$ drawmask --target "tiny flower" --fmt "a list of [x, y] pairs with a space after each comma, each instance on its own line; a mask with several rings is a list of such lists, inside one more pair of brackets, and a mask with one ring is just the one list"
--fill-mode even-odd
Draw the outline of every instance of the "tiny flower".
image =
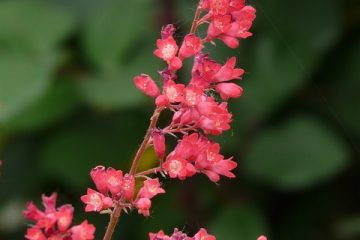
[[170, 237], [164, 234], [163, 230], [161, 230], [157, 233], [149, 233], [149, 239], [152, 240], [171, 240]]
[[27, 205], [26, 209], [23, 213], [24, 217], [30, 220], [37, 221], [43, 217], [44, 217], [44, 213], [37, 208], [33, 202], [29, 202]]
[[228, 0], [211, 0], [210, 7], [211, 13], [215, 15], [223, 15], [227, 13], [229, 6]]
[[183, 180], [187, 177], [193, 176], [196, 172], [196, 170], [194, 166], [190, 163], [189, 163], [184, 159], [180, 157], [174, 156], [172, 156], [168, 158], [164, 164], [164, 168], [167, 172], [169, 174], [170, 178], [180, 178], [178, 179]]
[[239, 86], [233, 83], [219, 83], [221, 84], [217, 84], [215, 88], [217, 92], [219, 92], [220, 95], [223, 100], [227, 100], [230, 98], [237, 98], [241, 96], [243, 92], [243, 89]]
[[82, 196], [80, 200], [86, 204], [85, 211], [88, 212], [93, 211], [100, 212], [101, 210], [106, 209], [112, 206], [113, 203], [111, 199], [112, 198], [106, 197], [102, 194], [92, 189], [88, 188], [87, 190], [87, 194]]
[[154, 178], [156, 179], [148, 179], [144, 181], [144, 183], [143, 187], [139, 190], [138, 197], [139, 198], [146, 198], [150, 199], [157, 195], [158, 194], [165, 193], [165, 190], [160, 187], [160, 183], [158, 178]]
[[109, 189], [113, 196], [117, 195], [120, 192], [122, 184], [123, 174], [121, 170], [116, 170], [111, 167], [106, 170], [106, 185], [108, 189]]
[[195, 36], [194, 34], [189, 34], [184, 37], [184, 40], [181, 46], [179, 51], [179, 55], [180, 59], [182, 59], [187, 58], [196, 54], [203, 48], [202, 42], [200, 38]]
[[134, 77], [134, 79], [133, 80], [136, 86], [140, 91], [149, 96], [154, 97], [158, 96], [160, 93], [159, 89], [155, 82], [150, 76], [145, 74], [141, 74], [141, 75]]
[[57, 193], [53, 193], [48, 197], [44, 194], [42, 194], [42, 202], [45, 208], [45, 213], [49, 213], [57, 211], [56, 210], [56, 205]]
[[169, 24], [167, 25], [162, 27], [161, 31], [161, 35], [162, 39], [166, 39], [171, 36], [173, 36], [174, 32], [175, 34], [176, 29], [173, 24]]
[[209, 26], [208, 31], [208, 38], [210, 38], [210, 39], [218, 36], [223, 33], [224, 33], [230, 28], [231, 24], [232, 16], [230, 15], [218, 15], [214, 16]]
[[160, 159], [161, 163], [165, 155], [165, 138], [164, 134], [160, 131], [154, 130], [152, 136], [154, 149], [157, 156]]
[[207, 231], [203, 228], [201, 228], [198, 233], [196, 233], [193, 240], [216, 240], [216, 237], [207, 233]]
[[133, 197], [135, 189], [135, 181], [133, 176], [128, 174], [125, 174], [124, 178], [123, 176], [123, 179], [121, 187], [121, 192], [122, 196], [124, 196], [126, 200], [131, 201]]
[[72, 232], [71, 238], [72, 236], [72, 240], [93, 240], [94, 238], [95, 226], [91, 224], [88, 224], [88, 221], [86, 220], [79, 225], [71, 227], [71, 234]]
[[220, 82], [227, 81], [235, 79], [240, 79], [244, 72], [244, 70], [239, 68], [235, 68], [236, 63], [236, 59], [235, 57], [231, 57], [219, 70], [215, 75], [214, 78], [215, 76], [216, 81]]
[[103, 166], [97, 166], [91, 170], [90, 175], [93, 181], [96, 186], [97, 190], [99, 190], [101, 193], [106, 194], [108, 191], [106, 180], [106, 174], [105, 167]]
[[203, 93], [202, 89], [201, 89], [197, 87], [188, 86], [185, 90], [184, 103], [188, 105], [189, 106], [194, 106], [198, 104], [201, 100]]
[[158, 48], [154, 51], [154, 54], [165, 61], [169, 61], [175, 57], [177, 53], [178, 49], [177, 43], [176, 42], [172, 36], [170, 36], [164, 39], [158, 39], [156, 43]]
[[72, 222], [74, 208], [71, 205], [67, 204], [68, 205], [64, 205], [59, 208], [57, 214], [57, 224], [58, 228], [61, 232], [65, 232], [68, 229]]
[[45, 240], [47, 239], [42, 231], [39, 227], [35, 226], [36, 227], [28, 228], [27, 230], [27, 234], [26, 232], [25, 238], [29, 240]]
[[176, 83], [172, 81], [168, 81], [164, 86], [163, 95], [165, 95], [169, 102], [172, 103], [178, 102], [182, 102], [184, 98], [185, 85], [183, 84], [174, 84]]
[[135, 202], [135, 206], [138, 210], [138, 213], [144, 215], [146, 217], [148, 217], [150, 214], [149, 210], [151, 207], [151, 200], [147, 198], [140, 198]]
[[257, 240], [267, 240], [267, 237], [263, 235], [262, 235], [258, 237]]

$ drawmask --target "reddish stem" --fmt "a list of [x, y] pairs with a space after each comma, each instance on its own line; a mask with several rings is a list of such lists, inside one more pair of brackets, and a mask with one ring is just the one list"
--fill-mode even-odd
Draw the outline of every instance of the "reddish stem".
[[[131, 175], [135, 175], [140, 161], [142, 156], [148, 145], [152, 132], [156, 126], [159, 116], [163, 108], [156, 108], [150, 120], [150, 123], [143, 140], [133, 160], [129, 173]], [[120, 200], [118, 204], [115, 207], [112, 214], [111, 213], [110, 218], [103, 240], [111, 240], [112, 236], [114, 232], [120, 216], [123, 206], [122, 207], [123, 200]], [[198, 26], [198, 22], [201, 14], [200, 3], [197, 7], [191, 28], [190, 33], [195, 33]], [[158, 168], [160, 169], [156, 168], [150, 169], [146, 171], [140, 173], [137, 175], [146, 175], [154, 173], [161, 171], [161, 167]]]
[[[153, 130], [156, 126], [160, 113], [163, 110], [160, 108], [156, 108], [150, 120], [150, 123], [143, 140], [132, 162], [132, 164], [129, 173], [131, 175], [135, 175], [138, 166], [142, 156], [147, 146], [151, 136]], [[110, 216], [110, 218], [106, 232], [103, 238], [103, 240], [111, 240], [113, 234], [115, 230], [115, 228], [118, 222], [123, 206], [123, 200], [120, 200], [118, 204], [116, 204], [116, 205], [113, 212]]]

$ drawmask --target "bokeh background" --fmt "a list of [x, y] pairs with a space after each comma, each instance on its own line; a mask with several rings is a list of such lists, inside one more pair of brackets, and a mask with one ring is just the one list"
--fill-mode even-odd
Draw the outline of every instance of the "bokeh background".
[[[358, 0], [308, 0], [296, 1], [274, 0], [250, 1], [258, 10], [253, 30], [254, 36], [241, 42], [241, 46], [235, 50], [228, 49], [221, 43], [208, 49], [217, 61], [223, 62], [230, 56], [237, 56], [246, 73], [241, 83], [245, 90], [243, 97], [230, 103], [234, 115], [233, 130], [216, 139], [223, 144], [223, 153], [227, 156], [234, 155], [239, 164], [236, 180], [222, 180], [219, 185], [212, 184], [205, 176], [197, 176], [185, 181], [165, 181], [164, 185], [168, 193], [154, 199], [153, 215], [145, 220], [134, 212], [121, 218], [116, 239], [147, 239], [147, 232], [162, 229], [168, 232], [177, 227], [191, 233], [204, 226], [220, 240], [253, 240], [262, 232], [277, 240], [341, 240], [360, 239], [360, 5]], [[22, 1], [0, 1], [0, 158], [4, 161], [0, 178], [0, 239], [22, 239], [27, 226], [21, 215], [26, 202], [32, 200], [39, 203], [41, 193], [59, 192], [59, 204], [71, 202], [76, 206], [75, 224], [86, 218], [97, 225], [97, 239], [101, 239], [108, 219], [107, 215], [85, 214], [79, 198], [91, 184], [88, 174], [92, 167], [99, 164], [126, 169], [142, 138], [153, 108], [153, 101], [139, 93], [132, 83], [132, 77], [145, 72], [160, 80], [157, 72], [165, 66], [152, 55], [161, 25], [173, 22], [178, 27], [177, 38], [182, 36], [189, 30], [197, 0], [72, 0]], [[147, 151], [142, 168], [157, 164], [153, 152]], [[189, 63], [180, 74], [181, 81], [189, 79]]]

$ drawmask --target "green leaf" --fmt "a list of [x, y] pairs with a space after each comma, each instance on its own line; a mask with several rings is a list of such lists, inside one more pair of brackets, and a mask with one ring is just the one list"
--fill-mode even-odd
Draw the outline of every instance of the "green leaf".
[[246, 174], [250, 177], [278, 188], [285, 190], [304, 188], [309, 187], [323, 181], [329, 180], [342, 170], [348, 162], [349, 154], [344, 142], [333, 132], [317, 120], [306, 117], [298, 117], [290, 120], [286, 123], [277, 128], [268, 129], [255, 139], [248, 155], [244, 158], [243, 167]]
[[33, 131], [38, 129], [49, 125], [64, 118], [73, 112], [78, 105], [78, 98], [74, 90], [72, 85], [68, 82], [62, 80], [62, 81], [55, 84], [40, 98], [35, 102], [28, 107], [5, 125], [4, 128], [8, 131], [14, 132], [25, 131]]
[[55, 56], [49, 52], [42, 54], [35, 56], [27, 56], [18, 54], [4, 53], [0, 54], [0, 124], [8, 121], [13, 117], [25, 110], [29, 106], [40, 98], [47, 90], [50, 84], [52, 73], [56, 60]]
[[145, 96], [136, 88], [133, 82], [133, 77], [142, 73], [150, 74], [155, 80], [158, 75], [157, 71], [159, 68], [159, 61], [154, 57], [150, 48], [145, 48], [145, 50], [137, 55], [135, 59], [122, 69], [116, 69], [118, 68], [111, 69], [85, 79], [79, 84], [79, 91], [86, 101], [97, 107], [106, 108], [114, 108], [112, 109], [131, 107], [139, 105], [146, 100], [150, 103], [153, 99]]
[[74, 20], [72, 16], [63, 9], [60, 9], [44, 2], [34, 1], [2, 1], [0, 4], [0, 42], [12, 47], [30, 50], [39, 50], [50, 49], [66, 37], [74, 27]]
[[84, 38], [84, 44], [87, 55], [94, 63], [103, 68], [112, 68], [118, 64], [120, 58], [134, 42], [139, 42], [137, 48], [142, 47], [141, 41], [144, 39], [148, 39], [149, 34], [151, 34], [151, 25], [149, 20], [152, 7], [150, 2], [145, 0], [135, 0], [131, 1], [120, 1], [110, 4], [108, 4], [101, 8], [89, 19], [88, 23], [85, 27]]
[[244, 89], [244, 95], [237, 106], [239, 110], [239, 116], [242, 116], [243, 122], [248, 125], [256, 121], [261, 121], [284, 104], [289, 97], [302, 87], [309, 78], [323, 56], [339, 37], [341, 20], [336, 1], [320, 0], [315, 2], [310, 0], [300, 1], [289, 1], [274, 0], [270, 1], [255, 1], [255, 6], [257, 9], [257, 18], [254, 23], [254, 37], [243, 41], [249, 49], [240, 50], [246, 54], [244, 58], [242, 54], [240, 59], [250, 59], [249, 67], [244, 69], [246, 72], [243, 83]]
[[229, 206], [221, 209], [219, 215], [215, 219], [214, 223], [210, 226], [209, 231], [210, 233], [215, 235], [217, 239], [226, 240], [232, 240], [236, 239], [247, 240], [252, 240], [256, 239], [261, 235], [265, 235], [267, 232], [267, 225], [261, 212], [257, 209], [251, 206]]
[[360, 136], [360, 115], [358, 110], [360, 103], [360, 96], [358, 91], [360, 88], [360, 83], [359, 79], [360, 73], [360, 40], [358, 37], [357, 42], [344, 51], [342, 55], [341, 62], [337, 61], [329, 71], [329, 79], [334, 81], [331, 91], [332, 95], [331, 108], [334, 107], [334, 112], [341, 123], [345, 123], [345, 131], [347, 135], [354, 133]]
[[117, 115], [110, 118], [89, 119], [72, 125], [60, 130], [56, 133], [50, 136], [45, 143], [39, 157], [42, 174], [49, 177], [61, 180], [63, 184], [71, 189], [81, 189], [90, 181], [89, 174], [90, 169], [98, 165], [111, 166], [118, 169], [129, 165], [138, 143], [145, 130], [146, 116], [135, 112], [122, 112]]

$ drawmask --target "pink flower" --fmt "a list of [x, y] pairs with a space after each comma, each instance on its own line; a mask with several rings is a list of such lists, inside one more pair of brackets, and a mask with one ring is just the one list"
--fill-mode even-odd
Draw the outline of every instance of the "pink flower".
[[175, 57], [177, 53], [178, 49], [177, 43], [176, 42], [172, 36], [170, 36], [164, 39], [158, 39], [156, 43], [157, 47], [157, 48], [154, 52], [155, 55], [165, 61], [169, 61]]
[[157, 233], [149, 233], [149, 239], [152, 240], [171, 240], [170, 237], [164, 234], [163, 230], [161, 230]]
[[218, 15], [214, 16], [209, 26], [208, 31], [208, 36], [209, 38], [213, 38], [218, 36], [224, 33], [230, 28], [231, 24], [231, 19], [232, 19], [231, 15]]
[[161, 163], [165, 155], [165, 137], [163, 133], [161, 131], [155, 130], [152, 134], [153, 144], [154, 150], [156, 154], [160, 161]]
[[218, 105], [216, 102], [212, 101], [205, 101], [207, 102], [202, 102], [198, 104], [198, 109], [201, 115], [202, 115], [199, 120], [199, 127], [204, 130], [206, 134], [218, 135], [222, 133], [222, 132], [230, 129], [230, 125], [229, 125], [232, 120], [232, 114], [229, 113], [227, 109], [227, 104], [228, 103], [224, 102]]
[[216, 240], [216, 237], [207, 233], [206, 229], [202, 228], [201, 228], [198, 233], [196, 233], [193, 240]]
[[106, 170], [105, 180], [106, 178], [106, 185], [108, 189], [109, 189], [113, 196], [116, 196], [121, 190], [123, 178], [123, 174], [121, 170], [116, 170], [110, 167]]
[[217, 92], [219, 92], [220, 95], [223, 100], [227, 100], [230, 98], [237, 98], [241, 96], [243, 92], [243, 89], [239, 86], [233, 83], [219, 83], [221, 84], [217, 84], [215, 88]]
[[167, 172], [169, 174], [170, 178], [178, 178], [183, 181], [186, 177], [190, 177], [194, 175], [196, 171], [195, 167], [190, 163], [189, 163], [184, 159], [180, 157], [174, 155], [169, 157], [168, 158], [164, 164], [164, 168]]
[[216, 81], [219, 82], [227, 81], [235, 79], [240, 79], [240, 77], [244, 74], [244, 70], [240, 68], [235, 68], [236, 63], [236, 59], [235, 57], [231, 57], [225, 64], [225, 65], [220, 68], [218, 72], [214, 76]]
[[71, 234], [72, 240], [90, 240], [94, 239], [95, 226], [91, 224], [88, 224], [88, 221], [86, 220], [79, 225], [71, 227], [71, 231], [72, 235]]
[[106, 179], [106, 174], [105, 167], [103, 166], [97, 166], [91, 170], [90, 175], [96, 187], [101, 193], [106, 194], [108, 191]]
[[106, 209], [112, 206], [113, 204], [113, 202], [111, 198], [107, 197], [100, 193], [92, 189], [88, 188], [87, 190], [87, 194], [82, 196], [80, 200], [86, 204], [85, 211], [87, 212], [94, 211], [98, 212], [102, 210]]
[[267, 240], [267, 237], [263, 235], [262, 235], [258, 237], [257, 240]]
[[165, 191], [164, 189], [160, 187], [160, 183], [158, 178], [154, 178], [156, 179], [148, 179], [144, 181], [144, 184], [142, 188], [140, 189], [137, 197], [140, 198], [146, 198], [150, 199], [159, 194], [165, 193]]
[[121, 187], [121, 195], [124, 196], [125, 199], [129, 201], [133, 199], [135, 188], [135, 181], [133, 176], [128, 174], [124, 174], [126, 175], [123, 178], [123, 179]]
[[[69, 229], [72, 222], [74, 208], [69, 204], [63, 205], [56, 209], [56, 200], [57, 194], [53, 193], [49, 198], [43, 194], [42, 196], [43, 204], [45, 207], [45, 211], [43, 212], [38, 209], [33, 203], [29, 203], [26, 210], [24, 211], [24, 215], [27, 219], [35, 221], [35, 225], [32, 227], [27, 229], [27, 234], [26, 232], [25, 238], [29, 240], [75, 240], [77, 239], [82, 240], [92, 239], [95, 237], [83, 238], [70, 238], [71, 233], [76, 226]], [[94, 233], [95, 227], [91, 225], [88, 226], [92, 226], [92, 234]]]
[[65, 232], [69, 227], [71, 225], [73, 216], [74, 208], [69, 204], [65, 205], [64, 205], [59, 208], [57, 214], [57, 224], [58, 228], [61, 232]]
[[147, 198], [140, 198], [135, 202], [135, 206], [138, 210], [138, 213], [144, 215], [146, 217], [148, 217], [150, 214], [149, 210], [151, 207], [151, 200]]
[[229, 5], [228, 0], [210, 0], [210, 10], [212, 14], [217, 15], [223, 15], [227, 13], [228, 11]]
[[179, 55], [180, 59], [182, 59], [187, 58], [196, 54], [203, 48], [202, 42], [200, 38], [195, 36], [194, 34], [189, 34], [184, 37], [184, 40], [181, 46], [179, 51]]
[[141, 75], [134, 77], [134, 79], [133, 80], [136, 86], [140, 91], [149, 96], [154, 97], [158, 96], [160, 93], [159, 89], [155, 82], [154, 81], [150, 76], [145, 74], [141, 74]]
[[44, 234], [40, 228], [35, 226], [36, 227], [28, 228], [27, 230], [27, 234], [26, 232], [25, 238], [29, 240], [45, 240], [47, 239]]

